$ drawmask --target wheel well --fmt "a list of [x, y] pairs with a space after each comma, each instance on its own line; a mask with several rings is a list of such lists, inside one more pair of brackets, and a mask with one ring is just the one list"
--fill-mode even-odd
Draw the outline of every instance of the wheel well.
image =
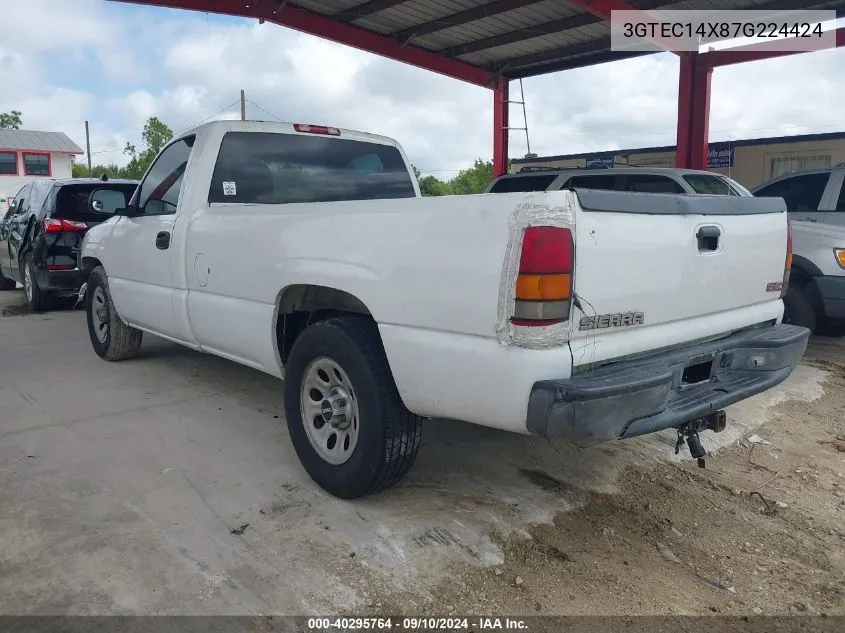
[[286, 363], [291, 349], [298, 336], [312, 323], [341, 315], [364, 315], [372, 317], [371, 313], [364, 303], [356, 297], [344, 291], [325, 286], [302, 284], [297, 284], [286, 288], [279, 296], [275, 327], [277, 347], [282, 364]]
[[83, 257], [81, 263], [81, 270], [86, 273], [90, 273], [94, 268], [103, 264], [97, 259], [93, 257]]
[[824, 304], [816, 286], [813, 282], [813, 274], [801, 266], [796, 266], [793, 264], [790, 274], [789, 284], [801, 289], [815, 311], [820, 320], [825, 318]]

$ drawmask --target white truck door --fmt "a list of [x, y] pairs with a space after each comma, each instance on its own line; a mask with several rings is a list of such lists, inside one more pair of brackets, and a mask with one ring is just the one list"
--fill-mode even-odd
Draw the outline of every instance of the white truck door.
[[133, 202], [134, 212], [132, 217], [121, 217], [112, 234], [119, 254], [110, 265], [108, 272], [110, 289], [117, 311], [126, 322], [178, 340], [180, 331], [174, 304], [173, 269], [173, 229], [178, 210], [183, 179], [193, 143], [193, 136], [175, 141], [160, 154], [137, 190]]

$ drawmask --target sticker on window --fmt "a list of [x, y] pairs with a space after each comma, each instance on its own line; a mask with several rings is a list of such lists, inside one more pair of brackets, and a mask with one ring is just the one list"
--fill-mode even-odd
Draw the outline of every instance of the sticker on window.
[[237, 195], [236, 184], [235, 182], [223, 182], [223, 194], [227, 196], [233, 196]]

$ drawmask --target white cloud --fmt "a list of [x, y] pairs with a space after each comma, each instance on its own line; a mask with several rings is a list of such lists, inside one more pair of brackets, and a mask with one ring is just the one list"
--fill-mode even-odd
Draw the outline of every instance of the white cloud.
[[[91, 120], [94, 159], [125, 161], [121, 150], [126, 141], [138, 143], [142, 125], [149, 116], [157, 116], [176, 131], [216, 115], [217, 119], [236, 116], [237, 105], [217, 115], [246, 91], [249, 117], [320, 123], [367, 130], [398, 138], [415, 164], [443, 176], [492, 153], [492, 97], [486, 90], [273, 25], [243, 20], [212, 20], [200, 13], [148, 10], [95, 0], [3, 0], [3, 23], [16, 25], [5, 31], [0, 49], [0, 111], [22, 109], [27, 128], [65, 131], [82, 146], [84, 120]], [[548, 154], [674, 144], [679, 65], [676, 56], [664, 54], [529, 79], [525, 85], [532, 152]], [[715, 70], [711, 106], [711, 138], [715, 140], [842, 129], [835, 116], [845, 99], [845, 86], [840, 79], [845, 50], [813, 53]], [[511, 132], [511, 156], [526, 152], [523, 132]], [[522, 127], [522, 108], [512, 107], [511, 126]]]

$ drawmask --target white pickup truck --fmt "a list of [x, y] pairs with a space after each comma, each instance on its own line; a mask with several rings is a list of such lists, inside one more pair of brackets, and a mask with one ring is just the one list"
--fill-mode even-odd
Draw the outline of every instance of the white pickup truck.
[[410, 468], [419, 448], [422, 418], [456, 419], [506, 430], [594, 442], [677, 428], [678, 449], [686, 439], [694, 458], [704, 457], [697, 431], [724, 428], [723, 407], [781, 383], [799, 363], [810, 335], [806, 328], [782, 324], [782, 294], [791, 263], [784, 200], [580, 190], [422, 198], [405, 155], [396, 141], [375, 135], [319, 126], [226, 121], [205, 124], [178, 136], [157, 157], [127, 207], [87, 233], [78, 264], [88, 275], [83, 293], [92, 348], [105, 360], [128, 359], [138, 352], [143, 331], [256, 368], [284, 379], [284, 404], [291, 440], [308, 474], [329, 493], [350, 499], [394, 485]]

